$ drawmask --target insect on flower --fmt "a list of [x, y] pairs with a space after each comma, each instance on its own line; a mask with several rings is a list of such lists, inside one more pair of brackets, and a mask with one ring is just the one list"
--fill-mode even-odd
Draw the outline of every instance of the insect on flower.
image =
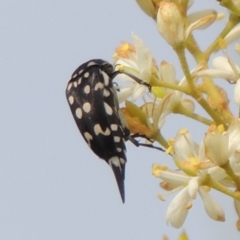
[[[119, 71], [114, 71], [113, 66], [109, 63], [100, 59], [95, 59], [87, 62], [78, 67], [73, 73], [67, 85], [66, 92], [66, 96], [72, 113], [76, 123], [84, 139], [93, 152], [100, 158], [105, 160], [111, 167], [114, 173], [118, 186], [123, 203], [125, 199], [124, 192], [124, 185], [126, 157], [126, 153], [125, 140], [131, 140], [136, 145], [150, 146], [149, 145], [138, 143], [135, 139], [130, 137], [130, 133], [123, 120], [119, 111], [119, 105], [115, 87], [112, 82], [114, 77], [121, 72]], [[137, 81], [142, 85], [142, 81], [132, 76]]]

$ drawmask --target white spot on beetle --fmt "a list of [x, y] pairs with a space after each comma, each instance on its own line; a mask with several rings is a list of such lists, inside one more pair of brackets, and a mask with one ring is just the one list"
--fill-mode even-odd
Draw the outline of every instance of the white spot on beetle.
[[83, 71], [83, 70], [82, 68], [79, 72], [79, 76]]
[[72, 77], [72, 78], [76, 78], [78, 74], [76, 72]]
[[68, 92], [71, 88], [72, 86], [72, 83], [69, 83], [67, 88]]
[[119, 167], [121, 171], [121, 166], [120, 159], [116, 156], [113, 157], [108, 160], [108, 162], [110, 166], [114, 165], [115, 167]]
[[108, 90], [104, 89], [103, 92], [104, 97], [108, 97], [110, 94], [110, 92]]
[[105, 128], [107, 129], [104, 131], [102, 129], [100, 125], [101, 124], [95, 124], [94, 129], [95, 134], [97, 135], [101, 134], [107, 136], [111, 135], [109, 134], [111, 133], [109, 128]]
[[78, 84], [77, 81], [74, 81], [73, 84], [75, 88], [79, 85]]
[[97, 91], [99, 89], [103, 89], [104, 87], [103, 83], [99, 82], [95, 85], [94, 90]]
[[117, 136], [114, 136], [114, 142], [120, 142], [121, 138]]
[[78, 119], [81, 119], [82, 117], [82, 112], [81, 108], [77, 108], [75, 112], [76, 115]]
[[82, 80], [82, 78], [81, 76], [78, 80], [78, 85], [80, 85]]
[[87, 141], [89, 146], [90, 146], [90, 142], [93, 138], [91, 134], [87, 132], [84, 133], [84, 137], [85, 137]]
[[74, 97], [73, 96], [69, 96], [68, 100], [69, 100], [70, 105], [72, 105], [74, 102]]
[[87, 113], [89, 113], [91, 109], [91, 104], [88, 102], [87, 102], [83, 104], [83, 110]]
[[105, 86], [108, 86], [109, 84], [109, 76], [103, 71], [101, 72], [104, 78], [104, 82]]
[[87, 94], [91, 93], [90, 92], [90, 86], [88, 85], [86, 85], [84, 89], [84, 92]]
[[89, 72], [85, 72], [84, 75], [85, 78], [88, 78], [89, 76]]
[[87, 67], [97, 64], [93, 61], [92, 61], [88, 63], [87, 66]]
[[121, 164], [125, 164], [126, 162], [126, 160], [122, 158], [120, 158], [120, 160]]
[[118, 125], [116, 124], [111, 124], [110, 127], [112, 131], [117, 131], [118, 127]]
[[122, 148], [116, 148], [118, 152], [121, 152], [122, 150]]
[[106, 111], [106, 112], [108, 115], [112, 115], [113, 113], [113, 111], [111, 107], [105, 102], [104, 103], [104, 107]]

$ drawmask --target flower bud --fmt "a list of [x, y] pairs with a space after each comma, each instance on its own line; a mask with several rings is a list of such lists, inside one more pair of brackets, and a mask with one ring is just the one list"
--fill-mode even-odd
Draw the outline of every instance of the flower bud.
[[160, 5], [157, 16], [157, 23], [158, 29], [160, 33], [167, 42], [172, 46], [174, 46], [184, 41], [185, 39], [185, 31], [184, 22], [180, 12], [177, 6], [173, 3], [165, 2], [161, 2]]
[[149, 16], [153, 18], [154, 19], [156, 19], [157, 12], [157, 8], [153, 0], [136, 0], [138, 4], [143, 11], [144, 12]]
[[215, 164], [219, 166], [221, 166], [225, 164], [229, 161], [230, 154], [228, 150], [228, 145], [229, 137], [228, 133], [224, 131], [224, 127], [220, 124], [215, 130], [213, 126], [212, 126], [206, 134], [204, 140], [205, 149], [205, 153], [208, 159]]

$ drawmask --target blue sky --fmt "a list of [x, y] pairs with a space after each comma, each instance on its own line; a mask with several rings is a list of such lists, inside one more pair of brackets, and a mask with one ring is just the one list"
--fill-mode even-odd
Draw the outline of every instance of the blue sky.
[[[158, 185], [160, 181], [151, 175], [151, 164], [158, 162], [168, 164], [172, 159], [166, 155], [153, 149], [138, 148], [127, 142], [128, 158], [125, 183], [126, 203], [122, 204], [113, 174], [109, 166], [95, 156], [81, 137], [72, 117], [65, 96], [65, 87], [72, 72], [82, 63], [93, 58], [101, 58], [111, 62], [115, 47], [123, 41], [131, 41], [131, 32], [137, 33], [151, 49], [158, 63], [165, 59], [176, 66], [178, 78], [182, 77], [178, 61], [171, 48], [166, 44], [158, 33], [154, 21], [142, 13], [135, 1], [124, 0], [120, 1], [95, 0], [81, 1], [31, 1], [1, 0], [0, 5], [0, 103], [0, 113], [1, 117], [0, 134], [0, 239], [9, 240], [29, 240], [102, 239], [106, 240], [139, 239], [161, 239], [164, 233], [174, 240], [181, 231], [166, 225], [165, 218], [166, 209], [173, 196], [169, 196], [166, 202], [160, 202], [156, 196], [161, 190]], [[207, 217], [202, 203], [199, 198], [195, 201], [184, 226], [191, 239], [226, 239], [230, 235], [232, 239], [238, 239], [239, 235], [235, 228], [236, 215], [233, 210], [232, 200], [215, 193], [225, 210], [226, 223], [214, 222]], [[202, 139], [205, 128], [178, 115], [169, 118], [163, 131], [170, 137], [175, 136], [177, 129], [184, 127], [190, 129], [196, 140]], [[203, 48], [219, 29], [220, 23], [217, 27], [197, 32], [196, 35]], [[198, 1], [190, 11], [207, 8], [216, 1]]]

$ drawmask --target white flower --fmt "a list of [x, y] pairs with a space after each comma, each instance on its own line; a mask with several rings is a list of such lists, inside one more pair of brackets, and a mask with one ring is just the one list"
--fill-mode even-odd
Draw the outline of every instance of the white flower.
[[227, 54], [227, 57], [225, 57], [219, 56], [213, 59], [213, 65], [214, 69], [207, 69], [196, 72], [194, 74], [195, 77], [204, 77], [219, 78], [224, 79], [231, 83], [236, 83], [236, 85], [234, 91], [234, 98], [235, 102], [239, 107], [240, 105], [240, 68], [238, 65], [234, 64], [233, 60]]
[[[200, 146], [194, 142], [187, 130], [182, 130], [177, 134], [176, 138], [170, 141], [173, 151], [171, 152], [176, 164], [184, 173], [180, 171], [167, 170], [168, 168], [155, 164], [153, 167], [153, 174], [164, 181], [161, 185], [164, 189], [170, 191], [167, 193], [179, 192], [172, 201], [167, 209], [166, 218], [167, 222], [171, 224], [173, 227], [178, 228], [182, 226], [187, 216], [189, 210], [192, 206], [193, 200], [197, 197], [197, 193], [199, 194], [203, 202], [207, 214], [211, 218], [217, 221], [224, 221], [225, 217], [223, 209], [215, 199], [213, 199], [205, 187], [201, 185], [205, 178], [205, 177], [210, 175], [215, 181], [220, 182], [227, 176], [223, 169], [219, 168], [209, 161], [205, 155], [205, 147], [203, 141]], [[162, 195], [159, 198], [164, 199]]]
[[[240, 71], [240, 68], [236, 65], [234, 63], [230, 57], [224, 57], [220, 56], [213, 59], [213, 64], [214, 68], [223, 72], [224, 73], [225, 71], [226, 76], [230, 76], [225, 80], [231, 80], [232, 82], [236, 82], [238, 80]], [[224, 74], [222, 77], [220, 75], [219, 77], [224, 78]], [[215, 76], [217, 77], [219, 76]]]
[[[120, 65], [124, 66], [124, 70], [126, 67], [126, 72], [127, 72], [148, 83], [150, 82], [150, 78], [152, 73], [153, 59], [152, 55], [150, 51], [142, 40], [136, 35], [132, 33], [134, 51], [129, 51], [127, 57], [117, 56], [118, 59], [115, 64], [116, 66]], [[131, 78], [121, 74], [121, 79], [129, 83], [127, 86], [120, 88], [120, 92], [118, 92], [118, 97], [120, 103], [124, 101], [131, 96], [133, 101], [134, 101], [138, 98], [143, 94], [147, 87], [144, 85], [138, 83]]]
[[196, 77], [206, 77], [219, 78], [224, 79], [232, 83], [235, 83], [239, 78], [240, 68], [236, 65], [233, 62], [229, 56], [228, 57], [228, 58], [221, 56], [217, 56], [219, 57], [214, 58], [212, 63], [214, 68], [212, 69], [207, 69], [199, 71], [194, 72], [193, 76], [194, 75]]
[[187, 216], [189, 210], [192, 206], [192, 202], [196, 197], [198, 192], [201, 197], [203, 201], [206, 212], [213, 220], [220, 221], [224, 221], [225, 218], [223, 210], [216, 200], [212, 198], [208, 192], [204, 187], [199, 185], [203, 176], [199, 176], [193, 177], [187, 176], [176, 171], [162, 170], [160, 165], [155, 164], [153, 167], [153, 173], [155, 176], [160, 178], [166, 182], [169, 189], [173, 192], [180, 190], [178, 194], [175, 197], [170, 204], [167, 209], [166, 216], [166, 221], [176, 228], [180, 228], [183, 224]]
[[[160, 33], [167, 42], [173, 47], [180, 43], [184, 42], [191, 33], [196, 29], [204, 29], [208, 27], [218, 19], [222, 19], [224, 14], [217, 14], [217, 12], [211, 9], [204, 10], [192, 13], [187, 16], [188, 23], [186, 28], [180, 11], [181, 7], [181, 2], [177, 5], [174, 3], [164, 1], [160, 1], [160, 6], [158, 11], [157, 20], [158, 29]], [[189, 3], [188, 8], [192, 5]]]
[[[153, 127], [156, 129], [161, 129], [165, 121], [165, 118], [170, 114], [174, 112], [176, 108], [185, 107], [183, 108], [188, 109], [189, 112], [193, 112], [195, 108], [193, 101], [189, 99], [184, 99], [183, 96], [184, 96], [182, 92], [165, 88], [156, 87], [152, 87], [152, 92], [155, 97], [154, 102], [147, 104], [145, 109], [143, 108], [144, 112], [148, 115], [148, 117], [153, 119]], [[180, 86], [184, 86], [186, 83], [185, 76], [178, 84], [176, 79], [176, 73], [175, 69], [173, 65], [164, 61], [160, 66], [158, 75], [161, 80], [162, 81], [174, 84], [174, 83]]]

